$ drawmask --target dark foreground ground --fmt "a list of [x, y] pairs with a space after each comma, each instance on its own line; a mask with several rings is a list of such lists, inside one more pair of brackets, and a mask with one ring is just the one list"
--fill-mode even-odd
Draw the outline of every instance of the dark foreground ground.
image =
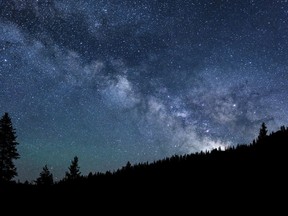
[[173, 203], [184, 204], [183, 208], [188, 208], [187, 204], [196, 208], [198, 204], [215, 203], [222, 205], [237, 205], [240, 209], [242, 205], [255, 204], [262, 200], [271, 201], [270, 205], [274, 201], [287, 198], [287, 161], [288, 131], [284, 129], [271, 134], [261, 141], [248, 145], [243, 145], [223, 151], [217, 150], [182, 156], [175, 156], [158, 161], [151, 164], [140, 164], [132, 166], [130, 164], [113, 173], [99, 174], [91, 174], [74, 181], [62, 181], [50, 186], [40, 186], [18, 183], [1, 183], [0, 194], [2, 204], [17, 201], [33, 204], [38, 203], [45, 206], [47, 200], [63, 207], [63, 201], [68, 203], [67, 207], [70, 211], [80, 203], [87, 203], [98, 208], [111, 204], [107, 211], [113, 210], [113, 206], [120, 203], [124, 206], [139, 205], [145, 212], [145, 206], [164, 205], [166, 210], [173, 206]]

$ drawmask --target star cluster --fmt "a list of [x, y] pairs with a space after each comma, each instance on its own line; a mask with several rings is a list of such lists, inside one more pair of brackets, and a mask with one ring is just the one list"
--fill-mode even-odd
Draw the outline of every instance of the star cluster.
[[121, 1], [91, 0], [0, 0], [0, 113], [9, 112], [11, 116], [18, 135], [20, 158], [16, 163], [20, 180], [31, 180], [36, 178], [44, 165], [48, 164], [56, 178], [62, 178], [72, 158], [78, 156], [82, 173], [111, 170], [121, 167], [128, 161], [132, 163], [151, 161], [176, 154], [182, 154], [219, 147], [251, 142], [255, 137], [262, 122], [266, 122], [272, 131], [288, 122], [287, 114], [288, 70], [288, 4], [287, 0], [272, 1], [264, 0], [128, 0]]

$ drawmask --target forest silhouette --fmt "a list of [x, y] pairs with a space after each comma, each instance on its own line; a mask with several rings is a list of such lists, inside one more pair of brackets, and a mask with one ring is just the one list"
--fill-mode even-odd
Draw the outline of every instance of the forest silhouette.
[[[45, 164], [38, 178], [32, 182], [18, 182], [11, 180], [16, 174], [16, 170], [12, 161], [19, 158], [16, 148], [18, 144], [15, 140], [16, 136], [9, 117], [7, 113], [2, 118], [0, 128], [0, 142], [1, 170], [0, 192], [48, 193], [55, 193], [70, 194], [71, 192], [107, 194], [118, 191], [120, 194], [129, 191], [136, 193], [146, 193], [149, 191], [182, 190], [193, 190], [195, 193], [214, 190], [221, 191], [222, 188], [241, 191], [241, 187], [248, 187], [253, 190], [264, 188], [276, 188], [281, 186], [284, 181], [287, 168], [288, 127], [282, 126], [278, 131], [268, 134], [267, 128], [265, 123], [262, 124], [257, 138], [251, 143], [228, 147], [224, 150], [219, 148], [203, 152], [204, 151], [183, 155], [176, 155], [159, 160], [150, 163], [146, 162], [132, 165], [128, 160], [126, 165], [113, 172], [109, 171], [105, 173], [93, 173], [91, 172], [87, 175], [81, 175], [80, 168], [78, 164], [78, 158], [76, 155], [67, 170], [63, 179], [57, 182], [53, 182], [53, 175]], [[13, 172], [8, 173], [9, 178], [5, 178], [5, 168], [3, 160], [9, 161], [10, 157], [10, 165]], [[5, 156], [5, 143], [11, 144], [13, 154], [9, 156]], [[5, 127], [6, 123], [10, 127]], [[5, 136], [6, 132], [10, 136]]]

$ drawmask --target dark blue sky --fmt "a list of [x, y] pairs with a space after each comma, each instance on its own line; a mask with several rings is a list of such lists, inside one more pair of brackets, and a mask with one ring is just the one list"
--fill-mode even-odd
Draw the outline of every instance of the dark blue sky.
[[11, 116], [18, 135], [20, 159], [16, 162], [20, 180], [35, 180], [44, 165], [48, 164], [56, 178], [61, 179], [74, 156], [78, 156], [82, 173], [111, 170], [122, 167], [128, 160], [132, 163], [150, 161], [173, 155], [250, 142], [256, 137], [261, 123], [266, 122], [270, 130], [276, 130], [282, 125], [288, 123], [288, 71], [288, 1], [252, 0], [119, 0], [111, 1], [99, 0], [0, 0], [0, 113], [9, 112]]

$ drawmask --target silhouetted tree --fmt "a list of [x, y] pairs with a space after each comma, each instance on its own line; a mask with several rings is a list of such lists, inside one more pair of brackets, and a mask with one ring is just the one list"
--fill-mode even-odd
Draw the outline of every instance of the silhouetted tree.
[[43, 168], [42, 172], [41, 172], [39, 177], [37, 178], [36, 183], [37, 185], [41, 185], [46, 186], [53, 185], [54, 181], [53, 180], [53, 175], [49, 170], [46, 164]]
[[13, 128], [11, 119], [8, 114], [9, 113], [5, 113], [0, 120], [0, 181], [10, 181], [13, 177], [17, 176], [17, 171], [15, 166], [13, 160], [16, 159], [20, 158], [20, 156], [17, 151], [16, 145], [17, 147], [18, 143], [16, 141], [16, 133], [14, 128]]
[[92, 172], [89, 172], [88, 177], [88, 178], [92, 178], [93, 176]]
[[66, 171], [65, 178], [68, 180], [74, 180], [79, 178], [81, 173], [80, 170], [80, 168], [78, 164], [78, 158], [76, 155], [73, 160], [72, 159], [71, 164], [68, 169], [70, 170], [67, 173]]
[[259, 134], [257, 139], [258, 143], [263, 141], [267, 136], [268, 131], [267, 128], [266, 124], [263, 122], [260, 129]]
[[126, 169], [130, 169], [132, 165], [130, 165], [132, 164], [128, 161], [125, 167]]
[[285, 132], [286, 130], [285, 126], [281, 126], [280, 129], [280, 131]]
[[27, 181], [29, 180], [24, 180], [26, 181], [22, 184], [26, 185], [30, 185], [31, 184]]

